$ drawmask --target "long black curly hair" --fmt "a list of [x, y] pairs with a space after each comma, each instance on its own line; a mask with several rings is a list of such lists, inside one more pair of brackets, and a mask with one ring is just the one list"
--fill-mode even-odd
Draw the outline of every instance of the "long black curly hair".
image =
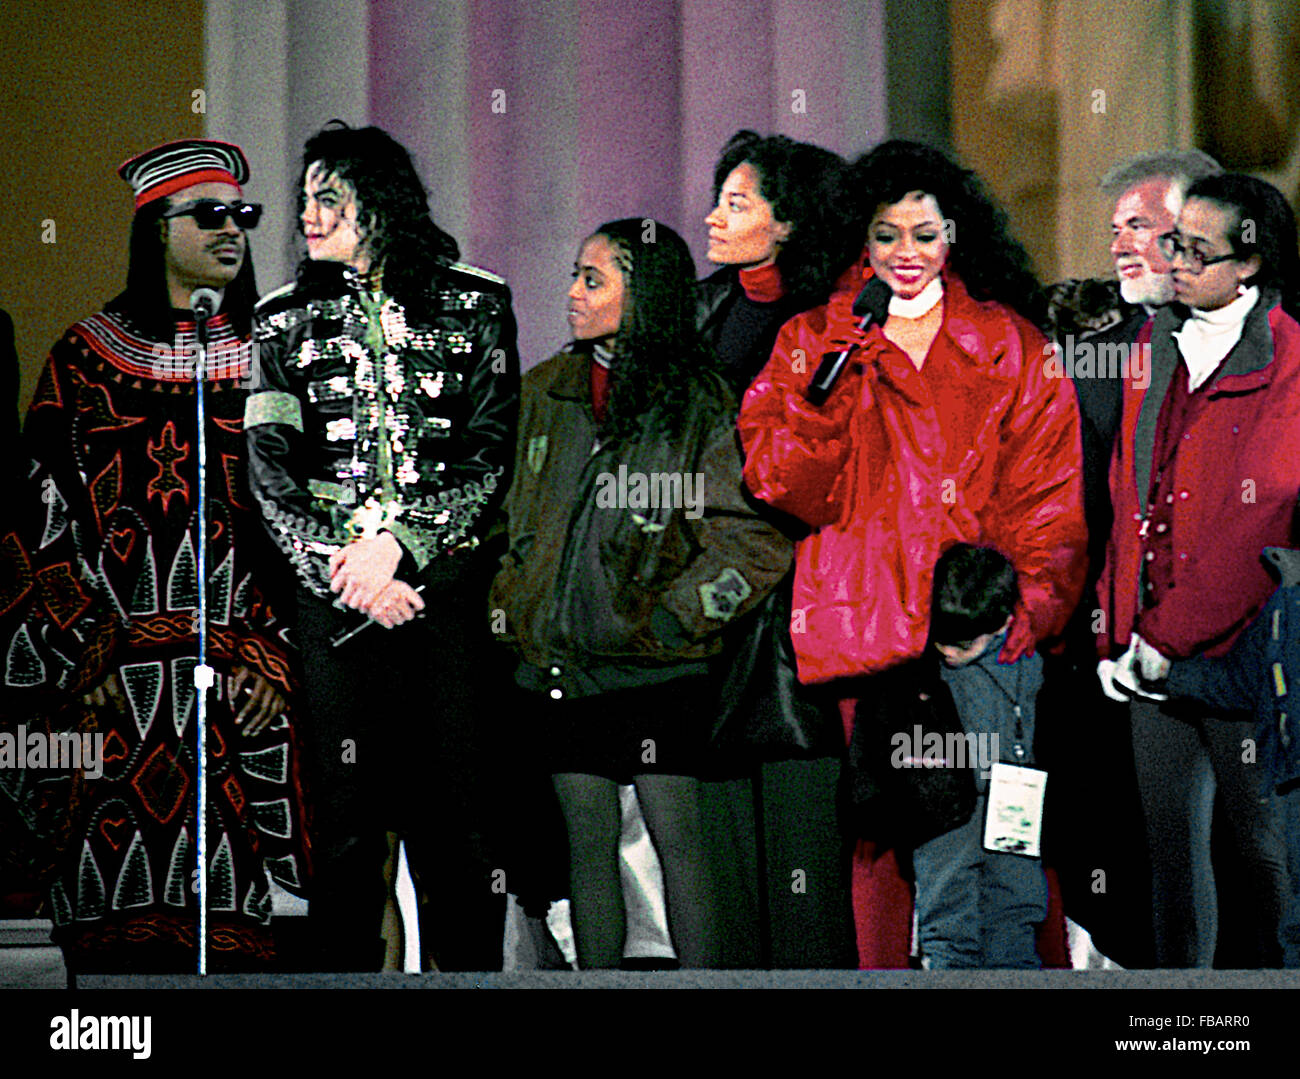
[[771, 204], [775, 220], [790, 225], [790, 234], [781, 244], [775, 260], [787, 294], [807, 308], [825, 302], [835, 281], [861, 250], [852, 225], [853, 215], [846, 186], [848, 164], [834, 152], [780, 135], [762, 136], [751, 130], [740, 130], [724, 145], [714, 173], [713, 197], [715, 206], [724, 183], [733, 170], [746, 162], [757, 172], [760, 195]]
[[624, 279], [624, 315], [613, 341], [609, 404], [604, 431], [611, 437], [624, 437], [641, 430], [645, 415], [657, 404], [669, 430], [677, 430], [702, 374], [713, 366], [710, 354], [701, 346], [695, 326], [695, 267], [687, 245], [675, 231], [660, 222], [645, 218], [626, 218], [601, 224], [588, 239], [603, 237], [610, 243]]
[[1199, 179], [1188, 188], [1186, 199], [1198, 198], [1210, 201], [1232, 213], [1235, 219], [1225, 234], [1235, 256], [1243, 260], [1258, 255], [1262, 266], [1245, 284], [1278, 290], [1281, 294], [1284, 308], [1294, 317], [1300, 318], [1300, 252], [1298, 248], [1296, 216], [1283, 194], [1273, 185], [1244, 173], [1225, 173]]
[[[156, 199], [144, 205], [134, 215], [130, 229], [128, 270], [126, 288], [106, 305], [106, 309], [124, 314], [149, 340], [170, 342], [174, 335], [174, 323], [166, 276], [165, 249], [160, 226], [164, 214], [177, 199], [173, 196]], [[222, 312], [229, 316], [233, 330], [242, 337], [249, 334], [254, 310], [258, 297], [252, 254], [252, 244], [249, 236], [242, 267], [223, 293]]]
[[333, 120], [306, 141], [298, 183], [299, 212], [304, 204], [303, 186], [310, 168], [318, 161], [325, 173], [348, 183], [354, 193], [358, 230], [369, 254], [372, 268], [383, 267], [383, 288], [404, 303], [424, 294], [438, 265], [459, 258], [458, 243], [433, 222], [428, 205], [428, 195], [406, 149], [386, 132], [375, 126], [352, 128], [340, 120]]
[[935, 148], [907, 140], [888, 140], [863, 155], [851, 167], [851, 187], [856, 194], [859, 220], [858, 235], [864, 237], [879, 207], [893, 205], [917, 190], [934, 197], [951, 236], [947, 262], [976, 301], [994, 300], [1013, 309], [1042, 329], [1046, 320], [1045, 300], [1025, 249], [1012, 234], [1005, 212], [990, 196], [974, 172], [959, 165]]

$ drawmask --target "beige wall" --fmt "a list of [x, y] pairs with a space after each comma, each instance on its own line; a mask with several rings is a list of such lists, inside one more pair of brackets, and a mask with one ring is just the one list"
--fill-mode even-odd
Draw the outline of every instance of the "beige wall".
[[1109, 218], [1112, 207], [1098, 189], [1098, 179], [1113, 164], [1139, 152], [1191, 145], [1193, 137], [1189, 79], [1191, 0], [961, 0], [951, 5], [954, 144], [965, 163], [977, 170], [1008, 210], [1014, 230], [1029, 251], [1041, 281], [1109, 275]]
[[960, 160], [978, 174], [1009, 215], [1013, 231], [1025, 247], [1041, 280], [1055, 280], [1059, 267], [1055, 222], [1057, 187], [1056, 92], [1050, 62], [1050, 0], [959, 0], [950, 4], [952, 107], [952, 144]]
[[1060, 85], [1058, 116], [1060, 147], [1059, 202], [1055, 222], [1064, 275], [1079, 277], [1111, 273], [1109, 221], [1115, 205], [1097, 189], [1099, 177], [1114, 164], [1139, 153], [1193, 145], [1192, 110], [1187, 74], [1190, 57], [1191, 0], [1117, 0], [1109, 4], [1071, 3], [1066, 18], [1057, 19], [1056, 36]]
[[1300, 12], [1294, 0], [1238, 0], [1217, 7], [1190, 0], [950, 0], [953, 144], [964, 163], [975, 169], [1006, 208], [1041, 280], [1109, 275], [1109, 219], [1114, 206], [1097, 188], [1098, 179], [1111, 165], [1144, 151], [1196, 146], [1218, 157], [1225, 168], [1246, 171], [1277, 185], [1300, 209], [1300, 113], [1294, 89], [1300, 84]]
[[[125, 284], [128, 236], [133, 204], [129, 188], [115, 174], [116, 165], [134, 153], [170, 139], [202, 136], [204, 116], [192, 111], [193, 91], [203, 88], [203, 0], [93, 0], [44, 3], [33, 0], [9, 0], [0, 23], [0, 159], [5, 166], [0, 188], [0, 235], [5, 243], [0, 261], [0, 305], [13, 316], [22, 377], [20, 405], [24, 411], [47, 350], [69, 324], [99, 308]], [[55, 243], [42, 243], [43, 221], [54, 222]]]

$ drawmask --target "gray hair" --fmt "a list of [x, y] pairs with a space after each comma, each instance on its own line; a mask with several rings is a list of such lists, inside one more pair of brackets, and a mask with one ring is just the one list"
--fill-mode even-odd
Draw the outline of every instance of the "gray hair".
[[1214, 158], [1200, 150], [1176, 150], [1170, 149], [1136, 155], [1117, 164], [1104, 174], [1100, 182], [1101, 189], [1108, 197], [1117, 198], [1132, 187], [1149, 179], [1158, 178], [1172, 181], [1180, 196], [1184, 196], [1187, 189], [1192, 183], [1207, 177], [1221, 174], [1224, 170]]

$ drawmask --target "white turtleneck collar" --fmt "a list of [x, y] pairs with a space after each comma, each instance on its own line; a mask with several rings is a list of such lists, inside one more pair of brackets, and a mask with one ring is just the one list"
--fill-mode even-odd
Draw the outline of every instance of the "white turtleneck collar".
[[907, 299], [895, 295], [890, 299], [888, 311], [889, 315], [916, 320], [928, 314], [939, 302], [943, 295], [943, 286], [941, 278], [937, 276], [915, 297]]
[[1221, 308], [1213, 310], [1192, 309], [1192, 314], [1173, 335], [1189, 374], [1189, 388], [1194, 391], [1204, 384], [1217, 369], [1241, 337], [1246, 317], [1258, 302], [1259, 290], [1253, 285], [1230, 303]]

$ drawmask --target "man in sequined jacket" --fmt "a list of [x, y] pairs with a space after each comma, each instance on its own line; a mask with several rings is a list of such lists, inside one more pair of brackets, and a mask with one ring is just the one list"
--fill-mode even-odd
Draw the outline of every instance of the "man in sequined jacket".
[[520, 380], [509, 292], [499, 278], [456, 262], [456, 243], [431, 222], [424, 189], [405, 150], [380, 129], [330, 126], [307, 141], [302, 170], [301, 224], [308, 252], [295, 283], [265, 298], [258, 310], [256, 379], [246, 416], [252, 484], [269, 531], [297, 574], [298, 626], [308, 705], [314, 882], [309, 908], [316, 963], [324, 970], [365, 970], [379, 967], [387, 831], [402, 834], [417, 885], [428, 898], [420, 914], [423, 951], [439, 969], [500, 969], [505, 895], [490, 849], [491, 811], [480, 724], [486, 625], [479, 616], [490, 570], [483, 545], [487, 526], [510, 483]]

